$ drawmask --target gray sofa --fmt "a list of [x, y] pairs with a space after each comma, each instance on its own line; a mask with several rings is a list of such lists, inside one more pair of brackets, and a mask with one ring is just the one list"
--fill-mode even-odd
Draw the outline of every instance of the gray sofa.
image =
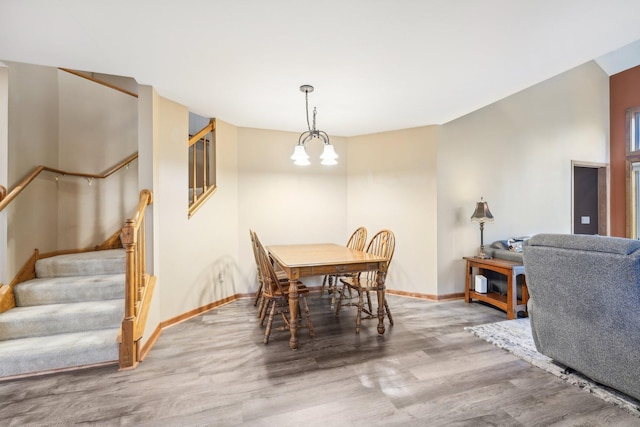
[[616, 389], [636, 399], [640, 399], [640, 241], [620, 238], [579, 235], [540, 234], [529, 239], [523, 250], [526, 279], [530, 296], [528, 309], [534, 341], [539, 352], [566, 366], [571, 368], [598, 382]]

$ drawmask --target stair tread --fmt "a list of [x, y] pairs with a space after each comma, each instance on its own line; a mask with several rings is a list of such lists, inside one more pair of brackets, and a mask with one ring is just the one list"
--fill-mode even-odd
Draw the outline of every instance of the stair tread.
[[118, 344], [117, 339], [120, 327], [107, 329], [54, 335], [43, 337], [31, 337], [5, 341], [0, 341], [0, 377], [16, 375], [27, 373], [87, 365], [106, 362], [118, 362]]
[[94, 251], [59, 255], [52, 257], [39, 259], [35, 265], [36, 277], [51, 277], [105, 274], [124, 273], [125, 269], [125, 249], [109, 249], [111, 250]]
[[124, 312], [124, 299], [109, 300], [21, 307], [17, 307], [0, 314], [0, 340], [6, 340], [19, 339], [30, 336], [41, 336], [86, 330], [96, 330], [118, 326], [122, 320]]
[[73, 276], [46, 278], [38, 278], [20, 283], [14, 289], [16, 305], [22, 307], [27, 306], [101, 300], [124, 298], [125, 273], [120, 273], [114, 274]]

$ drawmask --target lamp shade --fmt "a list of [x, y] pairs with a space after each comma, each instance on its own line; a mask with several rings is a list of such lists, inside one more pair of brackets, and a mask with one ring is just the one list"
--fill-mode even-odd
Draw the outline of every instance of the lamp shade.
[[477, 204], [474, 212], [471, 217], [471, 222], [478, 222], [482, 223], [489, 222], [493, 222], [494, 218], [489, 209], [487, 202], [486, 203], [481, 196], [481, 200]]
[[333, 145], [329, 144], [325, 144], [324, 147], [323, 151], [320, 157], [322, 161], [321, 160], [321, 164], [326, 165], [333, 165], [337, 164], [337, 160], [338, 156], [335, 151]]
[[299, 165], [308, 165], [310, 164], [308, 155], [306, 152], [304, 145], [296, 145], [293, 155], [291, 157], [292, 160], [294, 160], [294, 164]]

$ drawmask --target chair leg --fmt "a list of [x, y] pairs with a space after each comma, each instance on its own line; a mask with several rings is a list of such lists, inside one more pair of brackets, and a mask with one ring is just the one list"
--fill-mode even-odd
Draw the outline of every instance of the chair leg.
[[370, 291], [368, 289], [366, 292], [367, 297], [368, 309], [369, 313], [373, 313], [372, 304], [370, 295]]
[[356, 322], [356, 333], [358, 333], [359, 335], [362, 314], [364, 302], [363, 295], [364, 290], [358, 289], [358, 298], [359, 300], [357, 308], [358, 308]]
[[258, 304], [257, 317], [261, 318], [264, 317], [263, 310], [264, 312], [265, 306], [265, 300], [264, 295], [261, 295], [258, 301]]
[[276, 309], [276, 301], [272, 301], [271, 309], [270, 312], [265, 331], [264, 340], [264, 345], [268, 344], [273, 321]]
[[322, 285], [321, 286], [320, 296], [322, 296], [323, 292], [329, 276], [325, 274]]
[[310, 311], [307, 302], [306, 297], [303, 297], [302, 299], [305, 313], [307, 321], [307, 328], [308, 326], [310, 336], [313, 337], [315, 336], [314, 328], [311, 320]]
[[393, 325], [393, 318], [389, 309], [388, 304], [385, 297], [384, 305], [387, 316], [389, 320], [390, 325], [394, 326]]
[[259, 322], [261, 327], [264, 326], [264, 320], [266, 316], [270, 302], [271, 301], [265, 298], [262, 298], [261, 305], [259, 309], [259, 315], [258, 313], [259, 318]]
[[259, 301], [262, 296], [262, 284], [263, 283], [259, 282], [259, 286], [255, 296], [253, 305], [256, 306], [257, 306]]

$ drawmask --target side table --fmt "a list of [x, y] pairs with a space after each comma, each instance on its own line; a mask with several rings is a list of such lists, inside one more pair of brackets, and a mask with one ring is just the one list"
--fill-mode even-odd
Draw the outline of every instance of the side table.
[[[465, 302], [470, 303], [473, 299], [485, 302], [506, 312], [508, 319], [516, 319], [518, 311], [522, 311], [526, 313], [526, 304], [528, 299], [528, 295], [525, 278], [522, 284], [521, 300], [517, 300], [517, 295], [516, 286], [517, 282], [516, 278], [519, 274], [524, 276], [524, 265], [516, 262], [494, 258], [486, 259], [471, 257], [463, 257], [466, 262]], [[507, 276], [507, 292], [506, 296], [493, 292], [488, 292], [485, 294], [475, 292], [473, 279], [475, 274], [483, 274], [484, 270], [496, 272]], [[478, 271], [474, 273], [474, 269]]]

